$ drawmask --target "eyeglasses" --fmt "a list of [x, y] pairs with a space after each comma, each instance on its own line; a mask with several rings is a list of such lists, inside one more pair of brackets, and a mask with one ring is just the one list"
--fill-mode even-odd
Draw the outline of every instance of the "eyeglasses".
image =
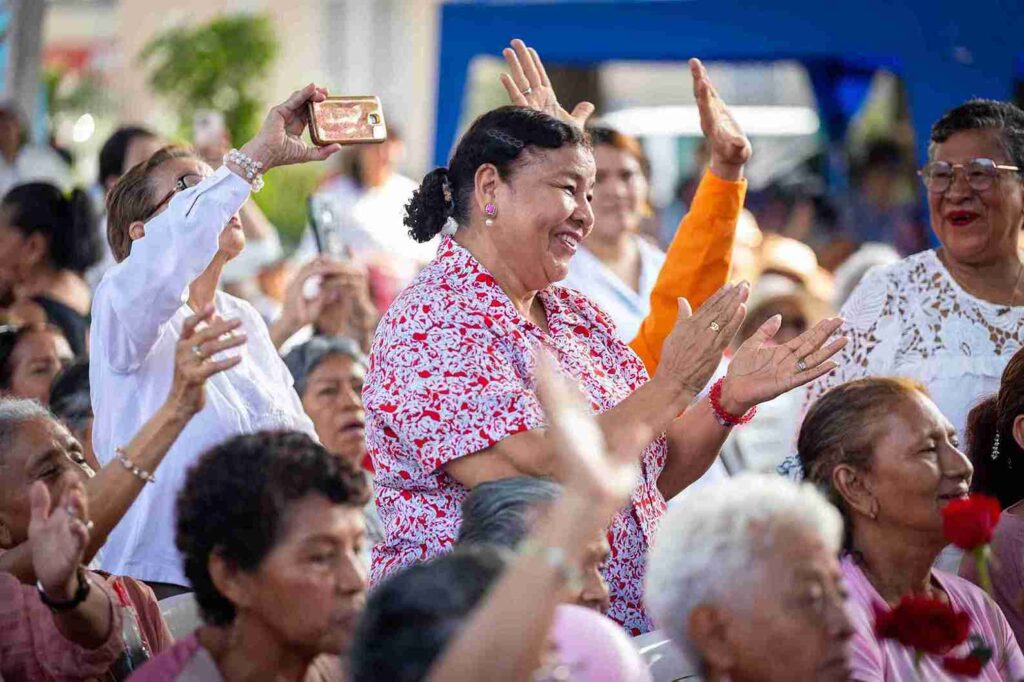
[[1001, 171], [1019, 172], [1020, 168], [1016, 166], [996, 164], [993, 160], [985, 158], [977, 158], [962, 164], [951, 164], [947, 162], [939, 161], [928, 163], [918, 173], [929, 191], [936, 194], [941, 194], [947, 191], [953, 184], [957, 168], [962, 171], [968, 184], [974, 191], [981, 192], [990, 189]]
[[163, 197], [146, 215], [143, 219], [143, 223], [147, 221], [151, 218], [177, 193], [193, 187], [197, 185], [205, 179], [205, 176], [195, 173], [187, 173], [178, 178], [175, 182], [174, 188]]

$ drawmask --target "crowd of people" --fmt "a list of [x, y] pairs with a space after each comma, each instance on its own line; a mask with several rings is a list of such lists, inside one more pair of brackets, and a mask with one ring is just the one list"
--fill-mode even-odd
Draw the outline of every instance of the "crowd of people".
[[[312, 82], [269, 111], [257, 135], [234, 149], [226, 137], [193, 148], [170, 144], [146, 128], [123, 127], [103, 147], [95, 196], [31, 175], [4, 147], [22, 121], [0, 113], [0, 149], [7, 163], [0, 214], [0, 680], [625, 680], [807, 680], [1024, 679], [1024, 260], [1024, 112], [1008, 102], [970, 100], [941, 116], [932, 129], [928, 161], [920, 171], [937, 248], [917, 252], [907, 216], [886, 212], [891, 153], [859, 180], [869, 202], [851, 203], [862, 247], [832, 264], [809, 234], [759, 228], [746, 203], [745, 166], [755, 151], [697, 59], [690, 62], [707, 163], [685, 197], [686, 211], [661, 246], [650, 238], [649, 165], [638, 140], [592, 120], [593, 105], [562, 108], [538, 53], [516, 39], [505, 51], [508, 104], [481, 115], [462, 134], [447, 164], [414, 183], [395, 172], [400, 140], [345, 151], [348, 174], [325, 181], [314, 200], [346, 221], [346, 258], [316, 252], [310, 235], [288, 260], [273, 226], [250, 199], [274, 167], [326, 160], [342, 149], [304, 142], [306, 106], [329, 95]], [[950, 549], [947, 511], [990, 495], [1000, 520], [983, 547]], [[923, 648], [920, 622], [893, 633], [892, 618], [908, 602], [953, 615], [963, 634], [943, 648]]]

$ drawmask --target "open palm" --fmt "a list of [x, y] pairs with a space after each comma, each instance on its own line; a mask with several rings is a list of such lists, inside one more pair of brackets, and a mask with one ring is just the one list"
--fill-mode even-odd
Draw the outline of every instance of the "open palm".
[[843, 322], [841, 318], [825, 319], [799, 336], [783, 344], [773, 345], [772, 339], [781, 326], [782, 316], [776, 315], [767, 321], [748, 339], [737, 350], [730, 363], [722, 392], [728, 395], [732, 403], [738, 406], [740, 415], [748, 409], [816, 379], [838, 366], [830, 358], [845, 346], [847, 340], [844, 336], [826, 343]]
[[581, 101], [570, 114], [559, 103], [544, 66], [536, 50], [525, 45], [522, 40], [514, 39], [511, 43], [511, 47], [503, 50], [510, 73], [501, 75], [501, 81], [506, 90], [513, 105], [531, 108], [582, 128], [594, 110], [593, 104]]

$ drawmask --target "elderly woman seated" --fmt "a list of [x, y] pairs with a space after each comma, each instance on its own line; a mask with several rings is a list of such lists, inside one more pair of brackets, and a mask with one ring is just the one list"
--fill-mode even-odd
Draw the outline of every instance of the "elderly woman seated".
[[[555, 501], [563, 492], [563, 486], [545, 479], [522, 476], [486, 482], [472, 489], [462, 504], [462, 521], [457, 542], [459, 546], [474, 545], [490, 545], [514, 550], [524, 541], [537, 524], [547, 516]], [[568, 602], [602, 612], [607, 610], [609, 602], [609, 589], [603, 573], [610, 551], [606, 533], [602, 530], [589, 545], [580, 569], [581, 580]]]
[[[841, 567], [849, 595], [848, 610], [855, 629], [851, 659], [852, 679], [862, 682], [878, 680], [951, 679], [944, 669], [942, 657], [918, 654], [890, 639], [879, 641], [874, 635], [873, 605], [897, 603], [904, 595], [915, 594], [937, 599], [970, 616], [970, 637], [984, 641], [993, 650], [993, 658], [982, 667], [979, 680], [1024, 679], [1024, 658], [1002, 611], [980, 588], [957, 576], [933, 568], [933, 564], [946, 544], [941, 511], [949, 502], [967, 495], [973, 472], [971, 464], [960, 450], [955, 428], [918, 384], [905, 379], [869, 378], [849, 382], [830, 390], [813, 405], [802, 426], [797, 446], [800, 460], [808, 479], [825, 489], [847, 519]], [[964, 658], [974, 646], [968, 641], [948, 653]]]
[[206, 452], [190, 471], [178, 499], [177, 544], [184, 558], [184, 571], [192, 585], [205, 625], [139, 670], [134, 680], [338, 679], [341, 667], [337, 654], [346, 649], [365, 598], [366, 571], [359, 558], [364, 532], [362, 508], [368, 494], [363, 475], [303, 433], [282, 431], [234, 437]]
[[671, 507], [663, 519], [649, 561], [645, 598], [656, 623], [692, 660], [702, 666], [707, 682], [757, 680], [761, 682], [849, 679], [848, 642], [852, 632], [843, 604], [837, 555], [843, 526], [839, 515], [814, 489], [798, 486], [775, 476], [747, 474], [697, 490]]

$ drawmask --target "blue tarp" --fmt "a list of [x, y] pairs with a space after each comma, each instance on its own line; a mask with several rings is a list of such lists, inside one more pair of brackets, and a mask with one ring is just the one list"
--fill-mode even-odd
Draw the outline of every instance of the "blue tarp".
[[764, 0], [760, 2], [673, 0], [573, 1], [558, 2], [510, 2], [484, 1], [444, 4], [441, 21], [434, 156], [436, 164], [444, 165], [457, 134], [471, 59], [480, 54], [498, 55], [511, 37], [521, 37], [538, 49], [548, 64], [589, 65], [611, 60], [680, 61], [696, 56], [706, 60], [798, 60], [807, 65], [826, 131], [835, 139], [841, 138], [864, 96], [871, 73], [882, 66], [899, 74], [905, 81], [920, 154], [924, 158], [929, 127], [942, 112], [974, 95], [1007, 100], [1011, 96], [1015, 72], [1024, 72], [1019, 37], [1024, 34], [1024, 11], [1019, 0], [904, 0], [860, 0], [856, 2], [809, 0]]

